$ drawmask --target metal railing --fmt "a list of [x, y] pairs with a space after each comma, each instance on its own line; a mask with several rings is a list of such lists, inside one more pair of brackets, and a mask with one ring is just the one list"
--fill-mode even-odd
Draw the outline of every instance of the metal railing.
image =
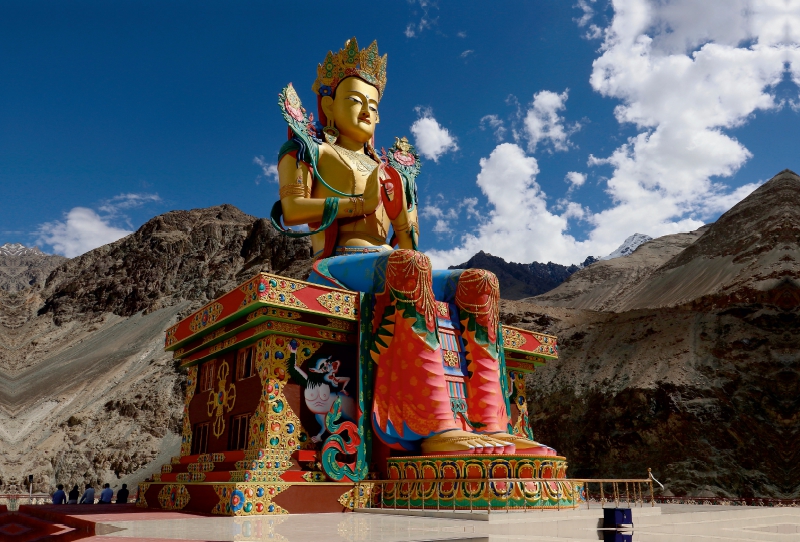
[[613, 502], [616, 508], [624, 504], [642, 507], [648, 498], [651, 506], [655, 506], [652, 477], [641, 479], [508, 478], [462, 478], [367, 480], [355, 483], [353, 509], [379, 509], [394, 510], [494, 512], [574, 509], [585, 505], [590, 508], [592, 500], [592, 484], [601, 507]]
[[656, 503], [663, 504], [711, 505], [724, 506], [788, 507], [800, 507], [800, 499], [785, 499], [754, 497], [736, 497], [732, 498], [722, 497], [703, 497], [681, 496], [660, 496], [655, 498]]

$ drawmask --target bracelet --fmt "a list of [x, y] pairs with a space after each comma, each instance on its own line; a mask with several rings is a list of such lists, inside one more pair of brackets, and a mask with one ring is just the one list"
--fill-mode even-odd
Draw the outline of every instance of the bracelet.
[[279, 191], [279, 195], [280, 199], [290, 196], [297, 196], [308, 197], [310, 196], [310, 192], [305, 184], [289, 184], [280, 187]]
[[352, 209], [348, 209], [348, 214], [352, 214], [355, 216], [364, 216], [364, 197], [350, 197], [349, 200], [352, 204]]

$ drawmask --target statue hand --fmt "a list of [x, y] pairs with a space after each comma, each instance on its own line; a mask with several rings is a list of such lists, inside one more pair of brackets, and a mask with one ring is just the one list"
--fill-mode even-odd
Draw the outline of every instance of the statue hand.
[[367, 180], [363, 196], [364, 200], [364, 214], [372, 214], [379, 206], [381, 202], [380, 186], [379, 177], [380, 168], [376, 168]]

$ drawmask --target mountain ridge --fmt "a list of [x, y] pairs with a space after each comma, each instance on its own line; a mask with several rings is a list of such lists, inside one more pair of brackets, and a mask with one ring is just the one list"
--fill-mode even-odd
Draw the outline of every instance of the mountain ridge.
[[582, 264], [566, 266], [550, 262], [545, 263], [535, 262], [524, 264], [512, 262], [507, 262], [502, 258], [485, 252], [481, 250], [466, 262], [461, 264], [449, 267], [449, 269], [461, 269], [478, 268], [492, 271], [498, 278], [500, 285], [500, 296], [505, 299], [520, 299], [546, 292], [556, 287], [578, 270], [595, 262], [597, 258], [589, 256]]

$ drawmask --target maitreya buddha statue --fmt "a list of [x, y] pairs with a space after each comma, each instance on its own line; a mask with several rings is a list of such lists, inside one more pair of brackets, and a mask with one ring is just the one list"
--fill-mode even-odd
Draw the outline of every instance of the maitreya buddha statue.
[[[509, 432], [509, 409], [502, 377], [503, 363], [498, 312], [499, 288], [497, 278], [490, 272], [475, 269], [434, 271], [427, 256], [417, 250], [419, 230], [415, 179], [420, 170], [419, 156], [405, 138], [397, 139], [390, 149], [380, 154], [374, 148], [375, 127], [380, 121], [379, 106], [386, 84], [386, 55], [379, 57], [376, 42], [360, 50], [354, 37], [337, 53], [329, 52], [318, 70], [313, 89], [317, 95], [317, 120], [307, 113], [291, 83], [280, 95], [280, 107], [289, 126], [289, 139], [279, 152], [280, 201], [273, 207], [272, 224], [289, 236], [310, 235], [316, 258], [310, 282], [355, 290], [368, 295], [371, 302], [372, 333], [369, 346], [376, 368], [370, 416], [374, 432], [380, 440], [393, 449], [425, 454], [511, 454], [556, 455], [553, 449]], [[456, 359], [440, 345], [435, 300], [450, 304], [463, 340], [463, 352]], [[282, 229], [281, 220], [288, 226], [308, 224], [309, 232], [293, 232]]]

